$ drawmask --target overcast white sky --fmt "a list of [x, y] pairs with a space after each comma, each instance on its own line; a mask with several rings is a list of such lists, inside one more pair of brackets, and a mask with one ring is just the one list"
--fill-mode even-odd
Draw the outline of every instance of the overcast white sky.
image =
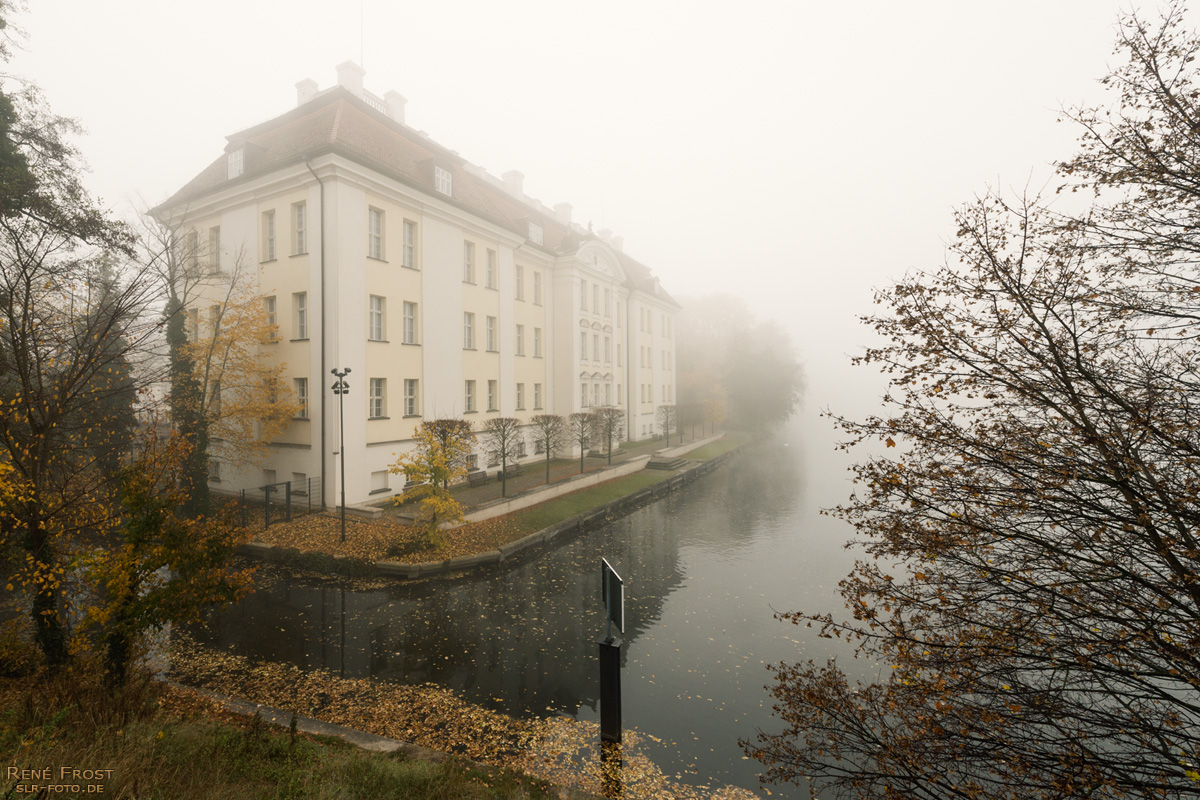
[[653, 268], [676, 295], [725, 290], [745, 297], [753, 308], [788, 325], [810, 370], [810, 409], [835, 403], [846, 378], [845, 359], [866, 337], [852, 317], [871, 310], [871, 289], [912, 268], [936, 266], [952, 229], [951, 209], [991, 185], [1040, 188], [1052, 177], [1049, 162], [1070, 154], [1076, 131], [1056, 122], [1058, 106], [1100, 101], [1099, 79], [1118, 58], [1112, 54], [1119, 0], [1007, 0], [1001, 3], [918, 0], [684, 2], [531, 0], [413, 3], [378, 0], [210, 0], [200, 6], [156, 0], [37, 0], [13, 21], [29, 34], [9, 71], [39, 83], [56, 113], [81, 119], [88, 132], [79, 145], [91, 165], [91, 187], [116, 209], [162, 200], [222, 152], [227, 135], [293, 108], [296, 82], [310, 76], [323, 88], [335, 83], [335, 65], [350, 58], [364, 64], [366, 88], [380, 95], [393, 88], [408, 98], [407, 122], [497, 175], [514, 168], [524, 173], [526, 192], [548, 204], [571, 202], [576, 220], [623, 235], [627, 252]]

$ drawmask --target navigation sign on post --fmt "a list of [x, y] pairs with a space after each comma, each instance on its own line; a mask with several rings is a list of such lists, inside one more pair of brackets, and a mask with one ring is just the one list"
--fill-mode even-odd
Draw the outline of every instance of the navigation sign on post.
[[620, 633], [624, 633], [624, 587], [623, 580], [607, 560], [602, 558], [601, 578], [602, 596], [606, 611], [606, 616], [610, 625], [607, 638], [612, 641], [611, 625], [615, 624]]
[[624, 634], [624, 582], [609, 562], [602, 558], [601, 575], [602, 597], [605, 607], [607, 623], [607, 637], [598, 641], [601, 673], [600, 701], [601, 742], [620, 743], [622, 736], [621, 709], [620, 662], [621, 639], [613, 637], [613, 624]]

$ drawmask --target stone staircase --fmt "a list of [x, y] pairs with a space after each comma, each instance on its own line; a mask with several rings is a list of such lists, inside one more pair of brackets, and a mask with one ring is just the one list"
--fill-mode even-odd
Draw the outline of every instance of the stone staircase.
[[651, 469], [670, 470], [680, 469], [687, 464], [687, 460], [683, 458], [675, 456], [666, 456], [654, 455], [645, 467]]

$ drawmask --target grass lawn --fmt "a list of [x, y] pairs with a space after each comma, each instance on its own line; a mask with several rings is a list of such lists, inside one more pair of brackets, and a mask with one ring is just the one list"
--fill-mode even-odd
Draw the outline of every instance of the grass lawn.
[[295, 734], [224, 712], [219, 706], [192, 692], [143, 681], [111, 694], [91, 680], [64, 674], [0, 680], [0, 757], [6, 762], [4, 790], [15, 796], [47, 796], [45, 786], [79, 786], [77, 790], [48, 789], [53, 797], [95, 796], [181, 800], [240, 798], [433, 798], [457, 799], [546, 797], [545, 784], [509, 771], [472, 769], [459, 759], [438, 763], [409, 759], [402, 754], [370, 753], [336, 739]]
[[506, 516], [514, 530], [522, 531], [522, 535], [529, 535], [552, 525], [610, 502], [671, 477], [675, 473], [659, 470], [644, 470], [565, 495]]
[[[444, 546], [435, 548], [423, 542], [417, 530], [388, 516], [378, 520], [349, 519], [345, 543], [340, 541], [340, 524], [336, 513], [317, 514], [287, 523], [279, 523], [255, 535], [258, 541], [297, 549], [302, 552], [350, 557], [361, 562], [388, 560], [404, 563], [417, 563], [437, 561], [489, 551], [669, 478], [676, 473], [669, 471], [643, 470], [558, 497], [528, 508], [480, 522], [470, 523], [446, 532]], [[705, 445], [686, 455], [688, 459], [707, 460], [728, 452], [750, 440], [747, 434], [727, 433], [724, 438]], [[518, 480], [529, 481], [533, 487], [544, 485], [544, 473], [527, 466], [527, 474]], [[553, 462], [567, 476], [578, 474], [576, 462]], [[478, 488], [464, 488], [458, 496], [463, 500], [467, 494], [485, 491]], [[498, 497], [498, 489], [494, 482], [485, 490]]]
[[723, 454], [747, 443], [752, 439], [749, 435], [738, 432], [727, 432], [723, 438], [700, 447], [688, 453], [684, 457], [690, 460], [708, 460]]

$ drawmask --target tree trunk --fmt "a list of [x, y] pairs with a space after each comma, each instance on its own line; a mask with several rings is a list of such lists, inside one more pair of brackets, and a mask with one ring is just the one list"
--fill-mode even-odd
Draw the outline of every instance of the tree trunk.
[[[68, 653], [66, 632], [59, 613], [59, 595], [55, 587], [58, 581], [46, 580], [37, 584], [33, 596], [31, 612], [35, 630], [34, 638], [49, 665], [55, 667], [65, 664], [68, 659]], [[28, 519], [26, 531], [27, 550], [32, 556], [35, 574], [50, 577], [56, 565], [49, 534], [45, 529], [39, 516], [35, 514]]]

